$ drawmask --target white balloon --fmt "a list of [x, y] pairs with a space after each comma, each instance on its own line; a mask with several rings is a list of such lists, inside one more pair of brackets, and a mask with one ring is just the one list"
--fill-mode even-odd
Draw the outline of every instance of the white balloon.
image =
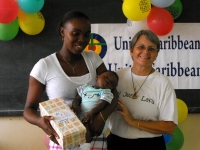
[[137, 33], [137, 32], [141, 30], [145, 30], [148, 29], [147, 21], [146, 17], [144, 20], [139, 21], [135, 21], [127, 20], [127, 28], [128, 34], [133, 35]]
[[176, 1], [174, 0], [151, 0], [151, 4], [157, 7], [163, 8], [167, 7], [171, 5]]

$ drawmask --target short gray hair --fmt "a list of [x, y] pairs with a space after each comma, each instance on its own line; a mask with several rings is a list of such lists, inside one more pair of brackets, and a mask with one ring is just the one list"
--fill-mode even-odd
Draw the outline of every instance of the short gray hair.
[[160, 48], [160, 42], [158, 36], [150, 30], [140, 30], [140, 31], [136, 33], [134, 37], [133, 37], [131, 41], [130, 48], [134, 48], [134, 47], [136, 43], [140, 37], [141, 35], [145, 35], [152, 43], [156, 44], [158, 52], [159, 52]]

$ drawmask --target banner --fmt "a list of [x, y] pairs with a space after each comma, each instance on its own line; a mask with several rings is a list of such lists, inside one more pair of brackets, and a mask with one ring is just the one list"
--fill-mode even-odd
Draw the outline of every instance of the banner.
[[[175, 23], [172, 31], [168, 35], [162, 36], [158, 36], [160, 40], [160, 51], [156, 60], [153, 65], [155, 69], [168, 77], [171, 81], [175, 89], [200, 89], [199, 79], [200, 73], [200, 38], [199, 34], [200, 28], [200, 23]], [[107, 69], [115, 71], [122, 68], [127, 67], [131, 67], [133, 63], [129, 53], [130, 42], [135, 33], [136, 33], [140, 30], [135, 26], [131, 26], [127, 24], [92, 24], [92, 37], [89, 45], [94, 47], [94, 49], [101, 57], [103, 59]], [[144, 29], [148, 29], [146, 26]]]

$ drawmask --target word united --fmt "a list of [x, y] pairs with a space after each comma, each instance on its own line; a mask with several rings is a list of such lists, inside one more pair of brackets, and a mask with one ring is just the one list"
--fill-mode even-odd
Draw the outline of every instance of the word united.
[[[176, 50], [176, 49], [180, 50], [184, 49], [185, 50], [200, 50], [200, 40], [185, 40], [181, 39], [181, 36], [179, 35], [176, 36], [172, 35], [167, 37], [169, 38], [166, 40], [160, 40], [160, 50]], [[129, 37], [129, 38], [128, 42], [127, 40], [123, 40], [122, 37], [123, 36], [114, 36], [114, 46], [116, 50], [129, 50], [132, 37]]]

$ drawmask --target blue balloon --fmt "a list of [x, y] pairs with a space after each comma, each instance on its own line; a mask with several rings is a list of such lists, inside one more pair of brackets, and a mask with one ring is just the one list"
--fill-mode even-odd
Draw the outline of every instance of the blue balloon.
[[21, 10], [27, 13], [31, 14], [36, 13], [40, 11], [44, 5], [44, 0], [18, 0], [18, 4]]
[[163, 134], [166, 146], [171, 140], [172, 138], [172, 135], [168, 134]]
[[166, 145], [167, 150], [181, 150], [182, 147], [184, 143], [184, 136], [182, 132], [179, 128], [178, 126], [177, 126], [174, 131], [171, 141]]

